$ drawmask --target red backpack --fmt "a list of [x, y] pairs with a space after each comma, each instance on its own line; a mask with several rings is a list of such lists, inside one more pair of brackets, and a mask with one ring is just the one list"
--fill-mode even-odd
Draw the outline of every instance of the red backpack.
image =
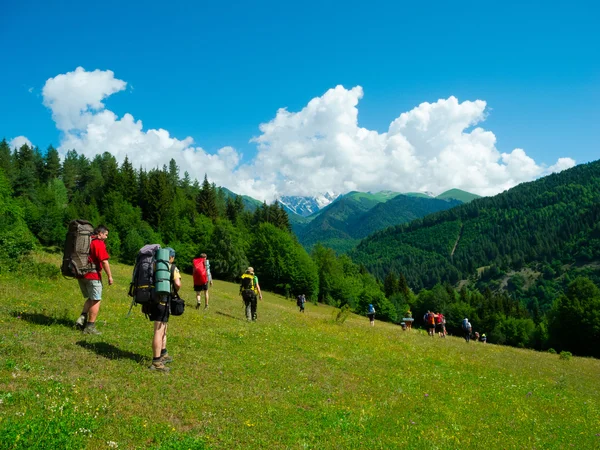
[[206, 269], [206, 258], [197, 258], [193, 260], [193, 277], [194, 285], [204, 285], [208, 283], [208, 277]]

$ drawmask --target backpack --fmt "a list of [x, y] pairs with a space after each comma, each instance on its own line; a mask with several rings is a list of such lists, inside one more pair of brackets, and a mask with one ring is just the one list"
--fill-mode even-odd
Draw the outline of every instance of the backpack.
[[469, 331], [470, 327], [470, 325], [467, 319], [464, 319], [462, 322], [462, 327], [464, 331]]
[[368, 312], [369, 314], [373, 314], [375, 313], [375, 309], [374, 309], [373, 305], [369, 305]]
[[436, 324], [442, 324], [443, 322], [443, 316], [442, 314], [438, 314], [436, 318]]
[[141, 248], [137, 256], [129, 291], [128, 295], [132, 297], [136, 304], [155, 304], [160, 300], [155, 290], [155, 273], [156, 253], [160, 248], [160, 244], [150, 244]]
[[435, 323], [435, 317], [433, 313], [429, 313], [428, 318], [428, 322], [431, 326], [432, 325]]
[[72, 220], [69, 224], [65, 242], [63, 261], [61, 267], [61, 271], [64, 277], [79, 278], [83, 278], [86, 274], [97, 270], [96, 266], [90, 260], [90, 248], [94, 228], [91, 223], [85, 220], [78, 219]]
[[193, 260], [193, 279], [194, 285], [206, 285], [208, 282], [208, 276], [206, 268], [206, 258], [197, 258]]
[[241, 290], [243, 291], [250, 290], [254, 291], [255, 288], [254, 283], [254, 275], [245, 273], [241, 276]]
[[298, 295], [297, 300], [297, 306], [301, 306], [303, 302], [302, 299], [302, 295]]

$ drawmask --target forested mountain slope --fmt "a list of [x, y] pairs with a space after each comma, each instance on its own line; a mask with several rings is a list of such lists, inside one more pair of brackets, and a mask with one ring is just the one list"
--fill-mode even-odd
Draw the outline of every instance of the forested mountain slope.
[[397, 194], [387, 196], [380, 194], [361, 193], [355, 192], [337, 200], [322, 211], [300, 232], [300, 241], [308, 249], [318, 242], [339, 252], [347, 251], [354, 247], [361, 239], [376, 231], [394, 225], [408, 222], [434, 212], [451, 208], [463, 203], [456, 200], [440, 200], [433, 198], [415, 197]]
[[454, 283], [475, 274], [476, 269], [486, 266], [493, 266], [504, 270], [521, 268], [526, 263], [540, 263], [540, 270], [556, 271], [557, 266], [572, 264], [585, 264], [600, 258], [600, 161], [586, 164], [521, 185], [496, 196], [478, 199], [450, 210], [436, 213], [404, 225], [388, 228], [362, 241], [351, 255], [354, 261], [364, 265], [380, 279], [391, 271], [403, 273], [412, 288], [430, 287], [441, 281]]

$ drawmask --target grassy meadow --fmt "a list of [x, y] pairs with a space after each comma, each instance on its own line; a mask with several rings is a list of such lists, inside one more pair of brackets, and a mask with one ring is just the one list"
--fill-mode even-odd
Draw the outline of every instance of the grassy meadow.
[[[588, 358], [561, 359], [558, 355], [478, 343], [466, 344], [462, 338], [431, 338], [419, 330], [404, 333], [398, 326], [378, 322], [371, 328], [367, 318], [350, 315], [344, 322], [335, 320], [338, 309], [307, 303], [305, 315], [298, 312], [295, 302], [267, 292], [259, 303], [257, 323], [246, 323], [237, 285], [215, 280], [208, 311], [195, 310], [191, 276], [184, 275], [181, 296], [188, 301], [186, 311], [182, 317], [170, 317], [168, 351], [174, 358], [169, 375], [148, 371], [151, 360], [152, 325], [136, 306], [128, 319], [130, 300], [127, 294], [132, 267], [112, 263], [115, 285], [105, 288], [98, 324], [102, 336], [86, 336], [71, 327], [83, 303], [76, 281], [37, 279], [0, 275], [0, 448], [90, 449], [129, 448], [182, 449], [222, 448], [317, 449], [388, 448], [446, 449], [460, 448], [503, 449], [600, 448], [600, 361]], [[59, 265], [58, 256], [40, 255], [41, 259]]]

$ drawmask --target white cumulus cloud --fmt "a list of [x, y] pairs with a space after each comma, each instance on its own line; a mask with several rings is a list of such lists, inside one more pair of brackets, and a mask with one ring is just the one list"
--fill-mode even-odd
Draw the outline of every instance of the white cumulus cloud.
[[10, 140], [8, 144], [11, 149], [11, 150], [18, 149], [25, 144], [31, 147], [33, 147], [33, 145], [29, 139], [27, 137], [23, 136], [18, 136]]
[[127, 113], [120, 118], [104, 106], [103, 99], [126, 88], [127, 82], [115, 78], [112, 71], [86, 71], [80, 67], [75, 70], [48, 80], [43, 89], [44, 104], [51, 109], [53, 118], [63, 135], [59, 150], [63, 153], [72, 148], [90, 157], [108, 150], [121, 162], [127, 154], [134, 165], [151, 168], [165, 164], [172, 158], [194, 178], [201, 180], [206, 172], [210, 180], [241, 194], [269, 200], [281, 195], [313, 195], [330, 192], [394, 190], [399, 192], [426, 191], [438, 193], [451, 188], [458, 188], [483, 195], [495, 194], [522, 182], [571, 167], [576, 163], [570, 158], [561, 158], [549, 167], [536, 162], [522, 149], [517, 148], [508, 153], [501, 153], [496, 147], [496, 135], [480, 126], [486, 119], [486, 102], [482, 100], [460, 102], [454, 97], [420, 105], [394, 119], [385, 134], [358, 126], [358, 105], [363, 96], [363, 89], [359, 86], [349, 89], [338, 86], [313, 99], [297, 113], [280, 108], [272, 120], [259, 126], [260, 134], [251, 141], [257, 145], [257, 154], [249, 164], [240, 165], [241, 156], [233, 147], [225, 146], [213, 155], [194, 145], [192, 138], [177, 139], [164, 129], [143, 130], [143, 123]]

